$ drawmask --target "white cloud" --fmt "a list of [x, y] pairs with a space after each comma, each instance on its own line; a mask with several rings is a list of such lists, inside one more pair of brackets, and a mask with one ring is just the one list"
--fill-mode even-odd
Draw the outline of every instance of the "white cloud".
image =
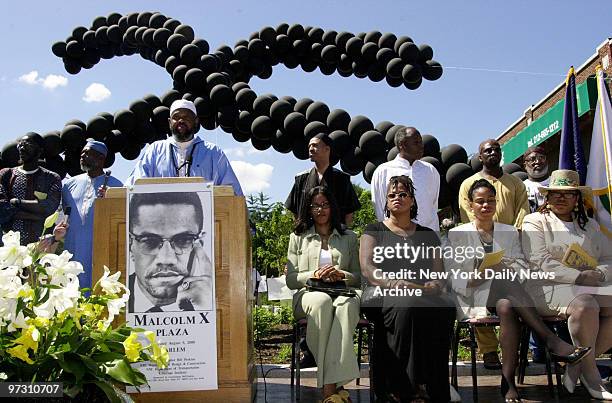
[[224, 151], [227, 156], [233, 156], [237, 158], [244, 158], [244, 157], [256, 154], [261, 154], [269, 152], [271, 148], [263, 151], [255, 149], [250, 142], [241, 145], [237, 147], [225, 149]]
[[85, 94], [82, 99], [86, 102], [90, 103], [93, 102], [100, 102], [105, 100], [111, 96], [111, 91], [107, 87], [102, 84], [98, 83], [93, 83], [85, 90]]
[[43, 81], [42, 84], [43, 87], [52, 90], [59, 86], [66, 86], [68, 82], [68, 80], [65, 76], [49, 74]]
[[233, 148], [229, 148], [224, 150], [224, 151], [227, 156], [233, 156], [238, 158], [242, 158], [246, 156], [246, 152], [248, 151], [248, 147], [237, 147]]
[[18, 80], [25, 83], [29, 85], [35, 85], [37, 84], [38, 72], [36, 71], [32, 71], [19, 77]]
[[62, 86], [67, 86], [68, 80], [65, 76], [50, 74], [45, 77], [40, 77], [38, 71], [34, 70], [30, 72], [19, 77], [18, 81], [24, 83], [28, 85], [39, 85], [48, 90], [53, 90], [58, 87]]
[[244, 161], [230, 161], [231, 165], [239, 180], [243, 191], [245, 194], [257, 192], [261, 192], [270, 187], [270, 181], [274, 167], [268, 164], [262, 163], [254, 165]]

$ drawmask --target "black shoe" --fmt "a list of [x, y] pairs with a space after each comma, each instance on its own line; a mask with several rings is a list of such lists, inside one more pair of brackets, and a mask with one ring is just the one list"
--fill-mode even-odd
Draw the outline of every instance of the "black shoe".
[[551, 360], [558, 362], [568, 363], [569, 364], [573, 364], [577, 363], [582, 360], [585, 356], [591, 352], [591, 347], [577, 347], [572, 354], [566, 355], [559, 355], [553, 352], [550, 352]]
[[302, 359], [300, 361], [300, 369], [310, 368], [315, 367], [317, 366], [313, 355], [309, 352], [304, 352], [303, 355]]
[[498, 354], [494, 350], [494, 352], [483, 353], [483, 363], [485, 368], [491, 370], [500, 370], [502, 367]]
[[[509, 385], [504, 375], [502, 375], [500, 390], [502, 396], [505, 400], [506, 403], [521, 403], [522, 401], [520, 397], [521, 396], [518, 396], [514, 398], [506, 398], [506, 395], [509, 390]], [[516, 385], [515, 388], [516, 390]]]

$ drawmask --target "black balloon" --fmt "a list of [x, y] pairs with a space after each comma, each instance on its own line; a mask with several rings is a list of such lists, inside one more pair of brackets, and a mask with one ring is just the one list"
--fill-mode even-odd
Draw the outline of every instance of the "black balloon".
[[352, 118], [348, 126], [348, 132], [351, 137], [354, 141], [358, 140], [362, 134], [374, 128], [373, 123], [366, 116], [359, 115]]
[[316, 101], [310, 104], [306, 110], [306, 114], [305, 114], [307, 121], [311, 122], [316, 121], [320, 122], [325, 123], [330, 112], [329, 107], [325, 103]]
[[522, 167], [516, 163], [510, 162], [511, 163], [504, 164], [502, 167], [503, 172], [509, 174], [511, 174], [518, 171], [522, 171]]
[[9, 142], [3, 146], [1, 153], [2, 162], [4, 166], [9, 167], [14, 167], [18, 165], [20, 159], [19, 154], [17, 147], [17, 142]]
[[293, 110], [292, 104], [286, 100], [281, 99], [274, 101], [270, 108], [270, 116], [273, 121], [277, 125], [282, 127], [285, 119]]
[[385, 138], [378, 132], [374, 130], [369, 130], [361, 135], [359, 139], [359, 147], [363, 152], [366, 158], [370, 160], [378, 156], [386, 156], [386, 145]]
[[467, 154], [464, 148], [457, 144], [451, 144], [446, 146], [441, 149], [441, 160], [443, 164], [447, 170], [452, 165], [456, 163], [467, 163]]
[[440, 175], [444, 175], [446, 171], [445, 170], [443, 165], [440, 160], [432, 156], [425, 156], [420, 159], [433, 165], [436, 169]]
[[60, 132], [58, 131], [53, 131], [47, 133], [43, 135], [45, 141], [44, 154], [45, 158], [50, 157], [56, 156], [61, 153], [63, 149], [61, 141]]
[[431, 156], [439, 159], [440, 153], [440, 146], [438, 140], [434, 136], [427, 134], [422, 135], [422, 139], [424, 150], [424, 156]]
[[304, 138], [308, 141], [313, 137], [321, 133], [329, 134], [329, 129], [324, 123], [316, 121], [314, 121], [307, 124], [304, 129]]
[[351, 118], [349, 114], [345, 111], [341, 109], [335, 109], [328, 113], [327, 120], [327, 125], [331, 131], [337, 130], [341, 130], [347, 132], [348, 128]]
[[288, 134], [295, 138], [303, 138], [303, 134], [306, 123], [306, 119], [304, 115], [298, 112], [292, 112], [286, 117], [283, 123], [284, 131]]
[[465, 163], [460, 162], [452, 165], [447, 169], [445, 177], [447, 182], [451, 187], [454, 191], [458, 191], [460, 186], [462, 182], [473, 174], [471, 167]]

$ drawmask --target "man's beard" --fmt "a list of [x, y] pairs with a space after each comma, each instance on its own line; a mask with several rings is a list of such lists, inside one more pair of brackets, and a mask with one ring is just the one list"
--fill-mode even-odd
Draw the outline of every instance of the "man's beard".
[[529, 177], [535, 179], [540, 179], [546, 177], [548, 174], [548, 165], [546, 165], [541, 168], [537, 170], [533, 169], [526, 169], [527, 172]]
[[192, 140], [195, 134], [195, 130], [191, 130], [184, 132], [186, 133], [181, 133], [173, 128], [171, 128], [171, 132], [175, 140], [179, 142], [186, 142]]
[[81, 162], [80, 165], [81, 170], [86, 173], [87, 173], [94, 170], [96, 167], [86, 162], [85, 163]]

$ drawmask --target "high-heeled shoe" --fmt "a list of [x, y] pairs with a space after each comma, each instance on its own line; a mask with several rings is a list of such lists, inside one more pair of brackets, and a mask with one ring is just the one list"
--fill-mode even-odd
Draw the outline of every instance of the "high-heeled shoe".
[[580, 377], [581, 384], [586, 388], [592, 398], [607, 401], [612, 401], [612, 393], [608, 392], [602, 384], [598, 385], [599, 389], [593, 389], [586, 383], [584, 378], [582, 374]]
[[502, 375], [501, 385], [500, 386], [500, 390], [502, 397], [503, 398], [504, 398], [506, 403], [522, 403], [520, 396], [518, 396], [514, 398], [507, 398], [506, 395], [509, 390], [509, 384], [504, 375]]
[[586, 355], [590, 353], [592, 349], [591, 347], [576, 347], [574, 351], [568, 355], [563, 355], [557, 354], [551, 351], [550, 354], [552, 360], [557, 362], [561, 362], [570, 364], [574, 364], [578, 362], [583, 359]]

